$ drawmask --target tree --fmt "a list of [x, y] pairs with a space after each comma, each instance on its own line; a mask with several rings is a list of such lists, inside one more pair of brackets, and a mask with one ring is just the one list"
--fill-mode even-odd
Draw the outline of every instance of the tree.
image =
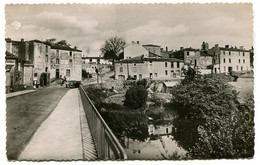
[[126, 44], [125, 39], [121, 37], [117, 37], [117, 36], [115, 37], [111, 37], [105, 41], [105, 42], [102, 46], [100, 50], [101, 50], [102, 54], [103, 55], [105, 59], [112, 59], [113, 61], [113, 65], [115, 60], [120, 60], [119, 55], [124, 48]]
[[145, 104], [146, 106], [147, 96], [148, 98], [148, 93], [145, 87], [141, 85], [134, 85], [132, 86], [126, 91], [124, 105], [130, 108], [137, 109], [143, 107]]
[[[181, 146], [188, 150], [191, 157], [196, 159], [229, 158], [247, 157], [252, 156], [253, 145], [248, 146], [245, 144], [252, 144], [253, 130], [252, 128], [253, 114], [251, 110], [242, 109], [237, 97], [238, 93], [234, 90], [232, 86], [218, 77], [210, 76], [204, 76], [200, 77], [194, 77], [194, 79], [186, 78], [178, 85], [173, 90], [173, 97], [171, 102], [173, 110], [177, 111], [180, 117], [176, 120], [181, 124], [175, 124], [177, 131], [174, 136]], [[250, 122], [243, 117], [245, 116], [250, 116]], [[185, 146], [184, 140], [190, 144]], [[242, 136], [241, 132], [248, 132]], [[246, 130], [250, 128], [250, 132]]]
[[50, 39], [46, 39], [46, 41], [45, 42], [50, 45], [54, 45], [56, 41], [56, 38], [52, 38]]
[[68, 43], [67, 42], [66, 40], [62, 40], [58, 41], [57, 40], [56, 38], [52, 38], [50, 39], [46, 39], [45, 41], [46, 43], [51, 45], [52, 46], [57, 45], [55, 46], [69, 47], [72, 45]]

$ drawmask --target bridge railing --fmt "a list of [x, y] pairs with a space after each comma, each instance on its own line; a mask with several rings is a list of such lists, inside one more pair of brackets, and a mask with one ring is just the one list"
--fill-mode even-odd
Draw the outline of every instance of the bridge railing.
[[120, 143], [106, 123], [92, 102], [85, 91], [81, 85], [79, 89], [81, 96], [82, 102], [86, 115], [90, 129], [96, 148], [98, 156], [98, 158], [102, 160], [111, 159], [119, 159], [124, 160], [122, 159], [127, 159], [127, 156], [124, 149]]

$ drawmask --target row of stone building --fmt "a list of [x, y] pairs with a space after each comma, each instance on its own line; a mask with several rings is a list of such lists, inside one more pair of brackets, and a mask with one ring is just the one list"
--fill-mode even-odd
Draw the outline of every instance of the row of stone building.
[[248, 71], [253, 69], [253, 63], [251, 58], [250, 60], [250, 56], [253, 52], [253, 48], [250, 50], [246, 50], [242, 47], [230, 47], [228, 44], [224, 47], [219, 47], [216, 43], [216, 45], [210, 49], [208, 43], [203, 42], [200, 49], [189, 48], [185, 48], [181, 47], [180, 50], [172, 51], [174, 50], [168, 51], [167, 46], [165, 50], [158, 45], [149, 44], [147, 45], [141, 45], [138, 40], [137, 42], [133, 41], [132, 43], [125, 47], [123, 53], [125, 58], [115, 63], [115, 78], [119, 80], [125, 80], [128, 78], [138, 79], [146, 78], [158, 80], [172, 80], [180, 77], [184, 75], [184, 71], [191, 67], [202, 74], [217, 73], [228, 73], [234, 71]]
[[16, 41], [6, 38], [6, 51], [5, 55], [6, 65], [5, 64], [6, 72], [6, 92], [15, 91], [19, 90], [22, 88], [28, 87], [33, 85], [33, 81], [35, 80], [42, 86], [48, 86], [51, 82], [57, 78], [63, 77], [65, 76], [67, 80], [72, 80], [81, 81], [82, 75], [81, 76], [82, 68], [82, 51], [65, 46], [51, 45], [45, 42], [37, 40], [24, 41], [23, 39]]

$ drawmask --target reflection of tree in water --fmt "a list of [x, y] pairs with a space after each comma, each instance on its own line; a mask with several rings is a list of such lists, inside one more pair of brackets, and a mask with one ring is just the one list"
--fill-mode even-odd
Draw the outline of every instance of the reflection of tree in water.
[[112, 111], [108, 111], [106, 112], [102, 112], [102, 116], [112, 130], [113, 132], [119, 139], [126, 136], [126, 137], [143, 142], [144, 142], [147, 137], [149, 136], [147, 127], [148, 123], [147, 117], [144, 113], [140, 112], [130, 112]]

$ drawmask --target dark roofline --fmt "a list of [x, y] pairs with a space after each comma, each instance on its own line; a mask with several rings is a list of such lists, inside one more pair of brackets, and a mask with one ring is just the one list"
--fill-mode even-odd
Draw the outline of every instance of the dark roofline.
[[82, 50], [75, 49], [68, 47], [61, 46], [57, 45], [53, 45], [52, 47], [51, 45], [51, 49], [55, 49], [64, 50], [73, 51], [82, 52]]
[[146, 58], [148, 57], [143, 58], [143, 59], [142, 61], [141, 56], [138, 56], [133, 58], [121, 60], [114, 63], [144, 63], [144, 61], [157, 61], [172, 62], [184, 62], [184, 60], [180, 60], [175, 58], [162, 58], [150, 57]]
[[16, 56], [13, 54], [7, 51], [4, 53], [6, 54], [5, 59], [18, 59], [18, 56]]
[[237, 48], [231, 48], [219, 47], [220, 50], [224, 50], [235, 51], [248, 52], [250, 52], [250, 50], [245, 50]]
[[36, 40], [31, 40], [28, 42], [33, 42], [42, 43], [46, 45], [50, 46], [52, 45], [44, 41], [42, 41], [35, 39]]
[[82, 57], [82, 59], [103, 59], [108, 60], [110, 59], [106, 59], [103, 57]]
[[174, 62], [184, 62], [184, 60], [182, 60], [174, 58], [144, 58], [144, 61], [161, 61]]
[[151, 44], [148, 44], [144, 45], [141, 46], [149, 46], [156, 47], [160, 47], [162, 46]]

